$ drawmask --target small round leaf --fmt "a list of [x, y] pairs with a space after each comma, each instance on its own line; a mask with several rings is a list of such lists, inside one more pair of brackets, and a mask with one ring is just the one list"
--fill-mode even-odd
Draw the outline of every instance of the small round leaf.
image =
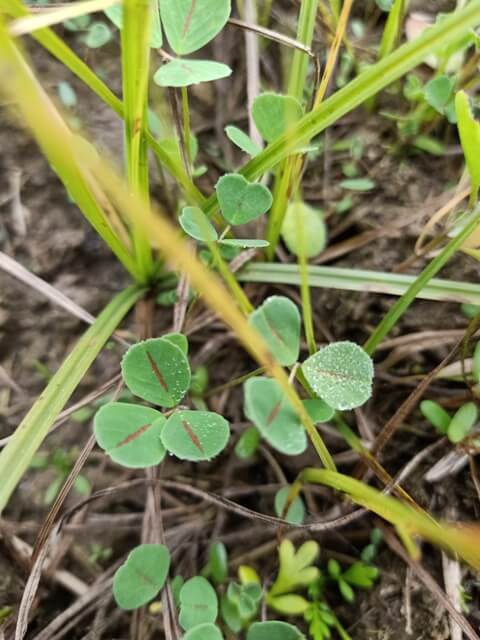
[[259, 154], [262, 150], [249, 136], [236, 126], [230, 125], [225, 128], [225, 132], [228, 138], [239, 148], [247, 154], [253, 157]]
[[257, 622], [250, 626], [247, 636], [247, 640], [305, 640], [305, 636], [294, 626], [280, 621], [269, 621], [267, 622]]
[[154, 75], [154, 82], [161, 87], [186, 87], [200, 83], [213, 81], [230, 76], [233, 71], [226, 65], [218, 62], [198, 60], [174, 59], [160, 67]]
[[94, 432], [98, 444], [114, 461], [126, 467], [133, 468], [146, 468], [159, 464], [164, 458], [166, 451], [160, 439], [160, 434], [166, 421], [161, 413], [148, 407], [120, 402], [112, 402], [101, 407], [95, 415], [94, 424]]
[[198, 50], [212, 40], [223, 28], [230, 17], [231, 9], [231, 0], [160, 0], [160, 7], [161, 20], [170, 46], [177, 55], [185, 55]]
[[307, 259], [318, 256], [325, 248], [327, 239], [327, 235], [326, 226], [321, 212], [309, 206], [302, 202], [293, 202], [288, 206], [282, 227], [281, 234], [286, 245], [292, 254], [296, 256], [304, 254]]
[[132, 393], [151, 403], [170, 408], [178, 404], [189, 388], [191, 375], [188, 360], [180, 348], [167, 339], [157, 338], [134, 344], [126, 353], [122, 362], [122, 372], [125, 383]]
[[302, 401], [307, 412], [314, 424], [327, 422], [332, 419], [335, 413], [334, 409], [327, 404], [321, 399], [307, 399]]
[[229, 423], [220, 415], [212, 412], [183, 410], [176, 412], [169, 418], [161, 434], [162, 443], [168, 451], [183, 460], [198, 461], [210, 460], [221, 452], [227, 444], [230, 434]]
[[469, 402], [462, 406], [453, 416], [448, 427], [448, 437], [452, 443], [456, 443], [460, 442], [470, 433], [478, 418], [478, 409], [474, 402]]
[[271, 296], [263, 304], [249, 316], [249, 322], [261, 335], [272, 353], [282, 366], [291, 366], [298, 360], [300, 345], [301, 318], [297, 306], [288, 298], [281, 296]]
[[216, 230], [203, 212], [199, 207], [185, 207], [179, 219], [179, 222], [182, 228], [188, 235], [201, 242], [215, 241], [219, 238]]
[[256, 451], [259, 445], [260, 439], [260, 433], [256, 427], [250, 427], [243, 432], [237, 443], [235, 447], [235, 454], [241, 459], [246, 459], [252, 456]]
[[257, 427], [261, 434], [270, 445], [282, 453], [289, 455], [298, 455], [304, 452], [307, 447], [307, 440], [305, 432], [294, 409], [289, 402], [280, 386], [274, 380], [263, 377], [256, 377], [248, 380], [244, 385], [245, 401], [245, 414]]
[[185, 583], [180, 592], [180, 604], [179, 623], [184, 630], [189, 630], [203, 623], [214, 623], [218, 614], [218, 600], [216, 592], [210, 583], [204, 578], [200, 576], [196, 576]]
[[282, 135], [303, 116], [303, 109], [299, 101], [294, 97], [271, 93], [264, 93], [255, 99], [252, 109], [252, 115], [258, 130], [266, 142], [272, 142]]
[[85, 36], [84, 41], [87, 46], [88, 47], [93, 49], [102, 47], [110, 41], [112, 37], [112, 34], [110, 29], [105, 23], [101, 22], [93, 22], [90, 26], [86, 35]]
[[164, 585], [167, 577], [170, 565], [170, 555], [168, 550], [164, 545], [156, 544], [145, 544], [137, 547], [130, 553], [126, 561], [116, 572], [113, 584], [113, 592], [115, 600], [120, 608], [127, 610], [135, 609], [151, 601], [160, 591]]
[[272, 205], [272, 195], [266, 187], [258, 183], [250, 183], [241, 174], [226, 174], [216, 183], [216, 189], [219, 203], [223, 216], [230, 224], [235, 225], [244, 224], [256, 219], [268, 211]]
[[[293, 524], [303, 524], [305, 517], [305, 506], [300, 496], [297, 496], [293, 501], [284, 517], [289, 522]], [[275, 494], [275, 512], [278, 517], [282, 517], [283, 511], [285, 507], [291, 488], [290, 486], [284, 486]]]
[[191, 629], [183, 636], [183, 640], [223, 640], [224, 638], [220, 630], [216, 625], [210, 623], [206, 623], [197, 626]]
[[420, 405], [420, 410], [424, 417], [441, 433], [446, 434], [452, 417], [436, 402], [429, 400], [423, 400]]
[[374, 371], [372, 359], [361, 347], [351, 342], [345, 341], [331, 344], [317, 352], [303, 363], [302, 369], [307, 380], [315, 393], [336, 410], [348, 410], [362, 405], [371, 397]]

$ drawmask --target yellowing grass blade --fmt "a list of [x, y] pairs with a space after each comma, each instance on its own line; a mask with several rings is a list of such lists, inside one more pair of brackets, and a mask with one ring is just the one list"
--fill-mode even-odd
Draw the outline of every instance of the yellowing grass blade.
[[[83, 170], [73, 152], [75, 137], [65, 123], [60, 114], [34, 77], [20, 52], [9, 36], [4, 25], [0, 21], [0, 71], [2, 78], [1, 89], [6, 92], [9, 100], [18, 105], [20, 112], [52, 166], [64, 184], [73, 199], [91, 224], [134, 278], [138, 280], [140, 276], [135, 260], [113, 229], [88, 177], [88, 171]], [[56, 142], [61, 138], [62, 144]]]

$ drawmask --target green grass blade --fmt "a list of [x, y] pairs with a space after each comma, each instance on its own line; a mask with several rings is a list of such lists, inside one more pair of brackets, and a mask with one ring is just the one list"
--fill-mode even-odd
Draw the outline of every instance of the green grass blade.
[[[126, 153], [127, 175], [130, 188], [148, 202], [149, 198], [148, 151], [144, 134], [147, 113], [150, 52], [150, 35], [152, 19], [149, 0], [123, 0], [123, 28], [121, 32], [124, 126]], [[152, 253], [149, 240], [133, 219], [133, 236], [136, 259], [144, 279], [148, 281], [154, 270]]]
[[407, 0], [395, 0], [395, 1], [388, 15], [379, 50], [379, 59], [382, 59], [392, 52], [400, 39], [402, 30], [403, 20], [407, 7]]
[[[244, 166], [241, 172], [248, 180], [257, 179], [300, 146], [306, 144], [325, 129], [410, 71], [424, 60], [428, 55], [442, 50], [445, 46], [461, 40], [470, 29], [480, 24], [480, 0], [472, 0], [466, 6], [427, 30], [417, 39], [400, 47], [388, 56], [365, 70], [356, 78], [342, 89], [335, 93], [317, 108], [305, 116], [283, 136], [266, 147], [267, 148]], [[216, 211], [218, 204], [214, 195], [206, 203], [204, 210], [210, 215]]]
[[115, 330], [120, 322], [143, 293], [142, 288], [131, 287], [116, 296], [97, 318], [95, 322], [80, 339], [72, 351], [52, 378], [46, 388], [25, 417], [0, 455], [0, 513], [3, 511], [10, 497], [57, 417], [106, 342]]
[[[403, 296], [417, 279], [414, 275], [392, 274], [365, 270], [308, 265], [309, 286], [314, 287], [354, 291], [370, 293], [380, 293], [398, 296]], [[480, 306], [480, 288], [479, 284], [432, 278], [429, 282], [418, 291], [415, 298], [446, 302], [468, 303]], [[259, 282], [277, 284], [288, 284], [300, 286], [301, 282], [301, 274], [298, 266], [294, 264], [251, 263], [243, 269], [237, 275], [238, 280], [244, 282]]]
[[64, 149], [55, 143], [57, 130], [60, 126], [67, 137], [73, 141], [74, 137], [63, 121], [55, 107], [32, 74], [23, 57], [7, 33], [5, 27], [0, 24], [0, 54], [2, 62], [2, 80], [8, 79], [9, 82], [2, 81], [2, 87], [8, 92], [9, 99], [15, 104], [20, 95], [27, 97], [19, 103], [20, 112], [52, 166], [64, 184], [71, 196], [90, 223], [133, 277], [138, 280], [139, 274], [135, 261], [127, 248], [113, 229], [88, 178], [88, 171], [82, 170], [74, 153], [66, 154]]
[[[49, 28], [44, 28], [32, 33], [31, 37], [41, 44], [49, 53], [62, 63], [100, 98], [106, 104], [119, 116], [123, 119], [123, 103], [91, 69], [74, 52], [70, 47]], [[205, 198], [195, 186], [179, 162], [168, 154], [150, 132], [146, 131], [145, 136], [150, 147], [166, 170], [174, 177], [181, 186], [189, 203], [203, 206]], [[12, 17], [19, 17], [29, 15], [28, 9], [18, 0], [0, 0], [0, 9]]]

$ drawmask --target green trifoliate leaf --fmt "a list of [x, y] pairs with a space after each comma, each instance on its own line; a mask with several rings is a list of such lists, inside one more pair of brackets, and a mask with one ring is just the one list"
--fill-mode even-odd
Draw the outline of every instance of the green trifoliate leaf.
[[332, 419], [335, 413], [334, 409], [327, 404], [321, 399], [308, 399], [302, 401], [306, 410], [314, 424], [327, 422]]
[[216, 187], [220, 208], [225, 219], [232, 225], [237, 225], [244, 224], [256, 219], [268, 211], [272, 205], [272, 196], [269, 190], [264, 186], [258, 183], [250, 183], [244, 177], [239, 174], [226, 174], [217, 182]]
[[90, 25], [87, 33], [84, 38], [84, 42], [88, 47], [93, 49], [102, 47], [110, 41], [112, 37], [112, 33], [108, 26], [102, 22], [95, 22]]
[[477, 407], [472, 401], [462, 406], [453, 416], [448, 427], [448, 437], [452, 443], [456, 443], [460, 442], [470, 433], [478, 419], [478, 411]]
[[208, 623], [214, 623], [218, 614], [218, 600], [216, 592], [210, 583], [204, 577], [196, 576], [185, 583], [180, 592], [180, 604], [179, 623], [184, 630], [190, 630], [201, 624]]
[[351, 342], [346, 341], [334, 343], [322, 349], [305, 361], [302, 366], [303, 373], [315, 393], [336, 410], [346, 410], [355, 408], [364, 404], [371, 397], [374, 371], [372, 359], [362, 348]]
[[322, 212], [311, 207], [302, 202], [293, 202], [288, 206], [282, 227], [281, 234], [284, 241], [290, 252], [296, 256], [304, 255], [308, 259], [318, 256], [325, 248], [327, 240], [327, 231]]
[[218, 233], [210, 221], [199, 207], [185, 207], [179, 219], [179, 222], [182, 228], [188, 235], [201, 242], [216, 241], [218, 238]]
[[267, 622], [257, 622], [250, 626], [247, 635], [247, 640], [305, 640], [305, 636], [294, 626], [280, 621], [269, 621]]
[[252, 107], [252, 115], [258, 130], [264, 139], [268, 142], [272, 142], [283, 134], [303, 116], [303, 109], [299, 101], [295, 98], [288, 96], [272, 93], [264, 93], [256, 98]]
[[262, 377], [248, 379], [244, 386], [245, 400], [245, 414], [256, 426], [265, 440], [274, 448], [282, 453], [289, 455], [298, 455], [304, 452], [307, 446], [307, 440], [305, 432], [296, 413], [279, 385], [274, 380]]
[[170, 566], [170, 555], [168, 550], [165, 546], [157, 544], [146, 544], [137, 547], [130, 553], [126, 561], [117, 571], [114, 578], [113, 589], [115, 600], [121, 609], [130, 610], [135, 609], [149, 602], [157, 595], [164, 585]]
[[293, 524], [303, 524], [305, 517], [305, 506], [300, 496], [298, 496], [294, 499], [285, 516], [282, 516], [285, 507], [291, 488], [290, 486], [284, 486], [275, 494], [275, 512], [278, 517], [284, 517], [289, 522]]
[[184, 635], [182, 640], [223, 640], [224, 638], [220, 630], [216, 625], [210, 623], [206, 623], [197, 626], [191, 629]]
[[446, 434], [451, 420], [451, 416], [437, 403], [429, 400], [421, 401], [420, 408], [421, 412], [426, 419], [442, 434]]
[[124, 466], [132, 468], [146, 468], [159, 464], [164, 458], [166, 451], [160, 439], [160, 434], [166, 421], [161, 413], [151, 408], [120, 402], [112, 402], [101, 407], [94, 417], [94, 432], [98, 444], [114, 461]]
[[232, 125], [230, 125], [225, 128], [225, 132], [227, 136], [234, 144], [248, 155], [254, 157], [259, 154], [262, 150], [247, 134], [237, 127]]
[[263, 304], [249, 316], [249, 322], [261, 335], [272, 353], [282, 366], [292, 366], [297, 360], [299, 355], [300, 343], [301, 318], [297, 306], [288, 298], [281, 296], [271, 296]]
[[245, 249], [256, 248], [263, 248], [268, 247], [270, 243], [268, 241], [260, 239], [227, 239], [220, 240], [220, 244], [226, 246], [237, 247]]
[[160, 0], [160, 11], [163, 27], [170, 46], [177, 55], [185, 55], [198, 50], [212, 40], [223, 28], [230, 17], [231, 9], [231, 0]]
[[198, 461], [210, 460], [217, 455], [226, 447], [230, 434], [229, 423], [220, 415], [212, 412], [183, 410], [175, 412], [168, 420], [161, 433], [161, 437], [163, 444], [168, 451], [183, 460]]
[[480, 159], [478, 151], [480, 147], [480, 123], [475, 120], [471, 110], [468, 96], [465, 92], [461, 91], [456, 94], [455, 103], [460, 138], [472, 186], [472, 192], [476, 196], [480, 187]]
[[233, 71], [226, 65], [218, 62], [198, 60], [173, 59], [159, 68], [154, 75], [153, 79], [156, 84], [162, 87], [186, 87], [200, 83], [213, 81], [230, 76]]
[[191, 375], [188, 360], [180, 348], [168, 340], [157, 338], [144, 341], [134, 345], [127, 351], [122, 362], [122, 372], [125, 383], [132, 393], [151, 403], [170, 408], [176, 406], [183, 397], [189, 388]]

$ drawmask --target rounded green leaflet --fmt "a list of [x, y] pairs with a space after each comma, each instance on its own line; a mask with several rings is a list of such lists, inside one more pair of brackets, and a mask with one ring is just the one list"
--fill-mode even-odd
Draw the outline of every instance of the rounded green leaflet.
[[176, 406], [183, 397], [189, 388], [191, 375], [187, 357], [178, 346], [166, 339], [160, 338], [154, 338], [136, 344], [129, 348], [122, 361], [122, 372], [125, 383], [132, 393], [151, 403], [168, 408]]
[[218, 238], [218, 234], [215, 228], [203, 212], [199, 207], [185, 207], [182, 212], [179, 218], [179, 222], [183, 230], [191, 237], [201, 242], [216, 241]]
[[224, 544], [220, 542], [216, 542], [209, 546], [209, 556], [208, 565], [210, 572], [210, 574], [215, 583], [222, 583], [228, 578], [228, 556], [226, 548]]
[[224, 636], [222, 634], [220, 630], [216, 625], [210, 623], [206, 623], [197, 626], [191, 629], [184, 635], [182, 640], [224, 640]]
[[299, 101], [294, 97], [273, 93], [264, 93], [257, 97], [254, 102], [252, 108], [252, 115], [258, 130], [266, 142], [272, 142], [282, 135], [293, 125], [303, 117], [303, 108]]
[[161, 87], [186, 87], [200, 83], [213, 81], [230, 76], [233, 71], [226, 65], [218, 62], [198, 60], [174, 59], [169, 62], [161, 66], [156, 72], [153, 77], [154, 82]]
[[102, 47], [110, 41], [112, 37], [112, 33], [110, 29], [107, 25], [102, 22], [93, 22], [90, 26], [84, 38], [84, 41], [87, 46], [88, 47], [93, 49]]
[[477, 406], [472, 401], [462, 406], [453, 416], [448, 427], [448, 437], [452, 443], [456, 443], [460, 442], [470, 433], [478, 419], [478, 411]]
[[314, 424], [327, 422], [332, 419], [335, 413], [334, 409], [322, 400], [320, 399], [307, 399], [302, 401], [307, 412]]
[[165, 33], [170, 46], [177, 55], [185, 55], [198, 50], [212, 40], [223, 28], [229, 19], [231, 11], [231, 0], [161, 0], [160, 5], [161, 18]]
[[307, 447], [307, 438], [304, 430], [295, 411], [289, 402], [280, 386], [274, 380], [264, 377], [256, 377], [248, 380], [244, 385], [245, 405], [244, 410], [246, 415], [256, 426], [265, 440], [279, 452], [289, 455], [297, 455], [303, 453]]
[[257, 156], [262, 150], [247, 134], [237, 127], [232, 125], [228, 125], [230, 126], [225, 127], [225, 132], [227, 136], [230, 140], [232, 142], [245, 153], [253, 157]]
[[330, 344], [306, 360], [301, 367], [306, 379], [315, 393], [334, 409], [341, 410], [349, 410], [363, 405], [371, 396], [374, 371], [372, 359], [360, 346], [348, 341]]
[[263, 248], [268, 247], [270, 243], [268, 241], [260, 239], [239, 239], [235, 238], [231, 239], [227, 238], [220, 241], [220, 245], [221, 244], [225, 246], [238, 247], [245, 249], [256, 248]]
[[227, 221], [233, 225], [237, 225], [244, 224], [256, 219], [268, 211], [272, 205], [272, 195], [266, 187], [258, 183], [250, 183], [241, 174], [226, 174], [220, 178], [216, 185], [216, 189], [219, 203], [222, 214]]
[[[303, 524], [305, 517], [305, 506], [300, 496], [297, 496], [293, 501], [284, 517], [287, 521], [293, 524]], [[276, 494], [274, 504], [277, 517], [283, 517], [282, 515], [291, 489], [289, 485], [281, 488]]]
[[188, 356], [188, 352], [189, 348], [188, 341], [187, 337], [183, 334], [178, 332], [173, 332], [162, 335], [162, 339], [170, 342], [180, 348], [180, 350], [185, 354], [183, 355]]
[[300, 201], [291, 203], [288, 207], [284, 220], [281, 231], [282, 238], [288, 248], [293, 255], [298, 256], [304, 254], [307, 259], [318, 256], [325, 249], [327, 241], [327, 231], [322, 212], [311, 207]]
[[126, 561], [115, 573], [113, 584], [113, 592], [115, 600], [119, 607], [126, 610], [132, 610], [144, 605], [156, 597], [164, 585], [169, 571], [170, 563], [170, 555], [168, 549], [162, 544], [145, 544], [137, 547], [129, 554]]
[[297, 306], [288, 298], [281, 296], [271, 296], [265, 300], [263, 304], [250, 315], [249, 322], [261, 335], [271, 352], [282, 366], [291, 366], [298, 360], [300, 345], [301, 318]]
[[260, 433], [256, 427], [250, 427], [244, 431], [238, 441], [235, 447], [235, 454], [241, 459], [246, 459], [250, 457], [255, 453], [258, 448], [260, 441]]
[[146, 468], [159, 464], [164, 458], [166, 451], [160, 439], [160, 434], [166, 422], [162, 414], [154, 409], [137, 405], [120, 402], [112, 402], [101, 407], [96, 414], [94, 420], [94, 432], [98, 444], [115, 462], [130, 468]]
[[212, 412], [184, 410], [175, 412], [168, 420], [161, 434], [162, 443], [168, 451], [183, 460], [198, 461], [210, 460], [221, 452], [227, 445], [230, 434], [229, 423], [220, 415]]
[[429, 400], [423, 400], [420, 405], [420, 410], [424, 417], [441, 433], [446, 434], [452, 417], [436, 402]]
[[203, 623], [214, 623], [218, 614], [218, 599], [215, 590], [205, 577], [197, 576], [185, 582], [180, 592], [180, 604], [179, 623], [184, 630], [190, 630]]
[[247, 635], [247, 640], [305, 640], [305, 636], [294, 626], [280, 621], [269, 621], [267, 622], [257, 622], [250, 626]]

